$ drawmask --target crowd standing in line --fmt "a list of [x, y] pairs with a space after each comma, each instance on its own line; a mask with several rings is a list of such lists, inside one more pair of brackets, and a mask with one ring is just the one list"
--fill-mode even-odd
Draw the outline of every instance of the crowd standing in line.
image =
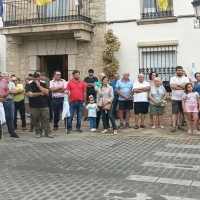
[[[4, 106], [7, 127], [11, 137], [16, 138], [20, 138], [13, 130], [18, 129], [17, 124], [17, 112], [19, 111], [22, 123], [22, 130], [26, 131], [26, 121], [25, 114], [30, 115], [31, 133], [35, 130], [36, 138], [42, 137], [43, 130], [46, 137], [53, 138], [50, 127], [50, 122], [54, 122], [53, 131], [57, 131], [60, 118], [60, 112], [63, 111], [67, 133], [70, 134], [72, 130], [72, 123], [75, 111], [77, 115], [76, 132], [82, 133], [81, 125], [83, 112], [85, 107], [86, 111], [84, 121], [90, 121], [90, 131], [95, 132], [99, 127], [101, 115], [102, 116], [103, 128], [102, 133], [106, 133], [109, 129], [113, 128], [113, 134], [117, 134], [117, 127], [116, 123], [117, 115], [116, 110], [119, 109], [119, 114], [120, 122], [118, 128], [131, 128], [129, 123], [130, 115], [130, 110], [134, 109], [135, 117], [135, 124], [134, 129], [145, 128], [145, 116], [150, 108], [150, 112], [152, 129], [156, 129], [157, 120], [160, 128], [163, 129], [163, 116], [165, 108], [167, 94], [161, 80], [156, 72], [151, 72], [149, 75], [150, 82], [145, 81], [144, 74], [140, 73], [136, 82], [129, 78], [130, 74], [128, 71], [125, 71], [121, 80], [118, 73], [114, 73], [114, 79], [109, 85], [109, 81], [104, 73], [100, 73], [99, 78], [95, 77], [93, 69], [88, 69], [88, 76], [81, 80], [79, 71], [75, 70], [69, 77], [69, 82], [61, 78], [61, 71], [55, 71], [51, 81], [46, 76], [45, 72], [36, 72], [33, 74], [29, 74], [25, 82], [25, 87], [20, 83], [20, 79], [13, 75], [10, 76], [6, 71], [0, 79], [0, 104]], [[170, 85], [172, 92], [171, 101], [172, 99], [172, 132], [179, 130], [184, 131], [183, 122], [183, 113], [186, 113], [187, 119], [188, 134], [199, 134], [198, 127], [200, 114], [200, 72], [195, 73], [196, 82], [192, 83], [191, 79], [189, 79], [181, 66], [176, 67], [176, 74], [170, 80]], [[0, 137], [1, 139], [2, 128], [0, 125]]]

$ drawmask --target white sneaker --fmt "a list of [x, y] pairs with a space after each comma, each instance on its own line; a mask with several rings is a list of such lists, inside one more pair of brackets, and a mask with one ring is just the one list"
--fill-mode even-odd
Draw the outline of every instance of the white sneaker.
[[91, 129], [90, 132], [94, 132], [94, 129]]
[[200, 134], [200, 132], [198, 130], [194, 130], [193, 133], [194, 134]]
[[96, 129], [93, 129], [93, 132], [96, 132]]
[[114, 135], [117, 135], [117, 130], [114, 130]]
[[106, 129], [104, 130], [100, 133], [105, 133], [109, 131]]
[[193, 133], [191, 129], [189, 129], [188, 132], [188, 134], [192, 134]]

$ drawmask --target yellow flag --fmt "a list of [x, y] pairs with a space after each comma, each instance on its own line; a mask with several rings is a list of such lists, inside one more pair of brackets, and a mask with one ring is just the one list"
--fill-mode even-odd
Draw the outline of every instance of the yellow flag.
[[35, 4], [38, 5], [45, 5], [50, 3], [51, 2], [53, 1], [51, 0], [35, 0]]
[[166, 10], [167, 10], [168, 6], [168, 0], [158, 0], [158, 5], [161, 9]]

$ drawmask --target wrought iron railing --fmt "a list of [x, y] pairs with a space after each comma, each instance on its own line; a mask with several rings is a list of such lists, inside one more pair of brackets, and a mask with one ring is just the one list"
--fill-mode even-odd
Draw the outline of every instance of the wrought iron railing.
[[142, 7], [143, 5], [143, 12], [141, 13], [141, 17], [142, 19], [146, 19], [163, 18], [172, 17], [174, 16], [173, 7], [173, 0], [168, 0], [168, 6], [166, 10], [163, 10], [163, 9], [159, 7], [158, 2], [158, 0], [142, 0], [143, 2]]
[[139, 48], [139, 73], [143, 73], [144, 74], [147, 81], [149, 81], [149, 75], [152, 71], [156, 72], [161, 79], [165, 88], [166, 88], [167, 92], [171, 92], [170, 85], [170, 78], [175, 75], [175, 69], [177, 65], [177, 47], [175, 46], [163, 46], [159, 47], [145, 47]]
[[81, 7], [75, 4], [75, 0], [55, 0], [55, 1], [43, 6], [38, 6], [35, 4], [35, 0], [6, 0], [8, 1], [4, 1], [3, 5], [4, 7], [3, 22], [4, 27], [13, 26], [29, 25], [36, 24], [57, 23], [61, 22], [82, 21], [86, 22], [91, 23], [90, 12], [90, 0], [82, 0], [82, 3], [83, 7]]

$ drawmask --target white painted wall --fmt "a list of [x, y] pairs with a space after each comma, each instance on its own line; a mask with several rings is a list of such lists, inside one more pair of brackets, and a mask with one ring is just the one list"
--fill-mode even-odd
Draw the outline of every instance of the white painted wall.
[[[189, 65], [192, 59], [194, 60], [197, 70], [200, 71], [200, 30], [194, 28], [193, 20], [196, 18], [179, 18], [178, 22], [172, 23], [159, 24], [145, 25], [139, 25], [135, 22], [125, 23], [115, 23], [107, 25], [107, 29], [113, 29], [115, 34], [119, 37], [119, 41], [121, 42], [121, 46], [119, 52], [116, 53], [116, 57], [120, 60], [120, 67], [119, 72], [122, 76], [123, 71], [127, 70], [131, 72], [131, 78], [137, 81], [137, 76], [139, 69], [139, 64], [138, 59], [139, 59], [137, 43], [139, 42], [154, 41], [177, 40], [180, 42], [177, 48], [177, 64], [183, 66], [187, 74], [190, 75]], [[122, 1], [111, 0], [107, 0], [107, 21], [117, 20], [136, 19], [140, 19], [140, 0], [131, 0]], [[174, 11], [176, 16], [181, 15], [189, 15], [194, 14], [193, 8], [190, 1], [174, 0]]]
[[[1, 35], [0, 36], [0, 72], [2, 73], [6, 71], [6, 40], [5, 36]], [[1, 18], [0, 19], [0, 28], [3, 26]]]

